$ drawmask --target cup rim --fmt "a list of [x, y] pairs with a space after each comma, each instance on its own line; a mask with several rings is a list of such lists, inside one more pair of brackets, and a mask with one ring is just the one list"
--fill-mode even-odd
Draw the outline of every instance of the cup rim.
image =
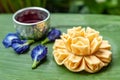
[[[49, 19], [50, 15], [50, 12], [46, 9], [41, 7], [25, 7], [27, 8], [23, 8], [17, 11], [13, 14], [13, 18], [12, 16], [14, 22], [22, 25], [34, 25], [38, 23], [41, 23]], [[35, 9], [45, 11], [48, 15], [44, 20], [33, 23], [24, 23], [20, 22], [15, 19], [16, 15], [23, 11], [28, 10], [30, 9]]]

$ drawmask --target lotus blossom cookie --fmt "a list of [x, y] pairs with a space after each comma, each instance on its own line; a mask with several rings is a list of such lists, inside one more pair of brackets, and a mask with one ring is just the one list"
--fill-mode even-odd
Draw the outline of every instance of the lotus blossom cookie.
[[107, 40], [103, 40], [103, 37], [99, 35], [99, 32], [89, 27], [85, 28], [87, 29], [80, 27], [75, 27], [71, 29], [69, 29], [67, 30], [67, 34], [65, 33], [62, 34], [60, 39], [55, 40], [55, 42], [53, 46], [53, 52], [54, 58], [57, 64], [59, 65], [63, 65], [68, 69], [73, 72], [79, 72], [84, 70], [90, 73], [94, 73], [98, 71], [105, 66], [106, 66], [111, 62], [111, 58], [112, 52], [110, 51], [111, 47], [111, 46]]

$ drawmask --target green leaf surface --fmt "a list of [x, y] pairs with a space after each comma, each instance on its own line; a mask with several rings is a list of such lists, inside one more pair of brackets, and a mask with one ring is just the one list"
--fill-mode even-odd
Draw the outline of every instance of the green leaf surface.
[[[12, 14], [6, 14], [8, 15], [1, 14], [0, 17], [0, 59], [0, 80], [42, 80], [119, 80], [120, 76], [119, 77], [120, 71], [120, 48], [120, 36], [119, 38], [120, 32], [120, 17], [118, 16], [97, 15], [89, 15], [71, 14], [52, 14], [51, 17], [51, 27], [55, 27], [65, 33], [68, 28], [72, 28], [74, 26], [83, 25], [81, 26], [85, 27], [89, 26], [99, 31], [103, 38], [109, 41], [112, 46], [112, 53], [113, 51], [112, 57], [112, 61], [108, 67], [102, 68], [102, 70], [96, 73], [92, 74], [85, 72], [81, 72], [75, 73], [71, 72], [68, 70], [63, 66], [58, 66], [54, 60], [52, 53], [53, 50], [52, 47], [54, 43], [49, 43], [45, 45], [48, 47], [48, 53], [46, 58], [37, 68], [32, 70], [31, 66], [32, 66], [33, 61], [31, 59], [30, 55], [30, 51], [26, 53], [21, 55], [17, 55], [12, 49], [13, 48], [4, 48], [4, 46], [2, 44], [2, 40], [8, 32], [15, 32], [14, 26], [12, 20]], [[37, 42], [31, 46], [31, 49], [35, 46], [39, 44], [41, 42]]]

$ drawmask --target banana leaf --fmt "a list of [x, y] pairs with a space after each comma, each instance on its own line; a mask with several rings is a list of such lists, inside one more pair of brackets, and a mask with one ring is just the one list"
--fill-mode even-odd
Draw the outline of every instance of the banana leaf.
[[[112, 61], [108, 66], [103, 68], [98, 72], [93, 74], [85, 72], [86, 71], [76, 73], [72, 72], [71, 72], [63, 66], [58, 66], [54, 60], [53, 55], [52, 56], [53, 49], [52, 48], [54, 43], [49, 43], [45, 45], [48, 47], [48, 55], [36, 69], [32, 69], [31, 67], [32, 65], [32, 61], [30, 55], [30, 51], [25, 53], [26, 54], [18, 55], [10, 48], [6, 49], [0, 42], [0, 80], [42, 80], [119, 80], [120, 76], [119, 77], [120, 71], [120, 48], [119, 50], [120, 46], [120, 17], [118, 16], [97, 15], [89, 15], [71, 14], [52, 14], [51, 17], [51, 27], [55, 27], [63, 32], [66, 32], [67, 29], [72, 27], [81, 25], [81, 26], [85, 27], [89, 26], [99, 31], [103, 38], [108, 40], [112, 46]], [[3, 39], [7, 33], [11, 32], [15, 32], [14, 26], [12, 22], [12, 15], [8, 14], [8, 15], [1, 14], [0, 17], [1, 17], [0, 20], [1, 24], [0, 25], [0, 41], [1, 43]], [[41, 43], [40, 42], [40, 41], [32, 45], [30, 50], [32, 50], [33, 47]]]

